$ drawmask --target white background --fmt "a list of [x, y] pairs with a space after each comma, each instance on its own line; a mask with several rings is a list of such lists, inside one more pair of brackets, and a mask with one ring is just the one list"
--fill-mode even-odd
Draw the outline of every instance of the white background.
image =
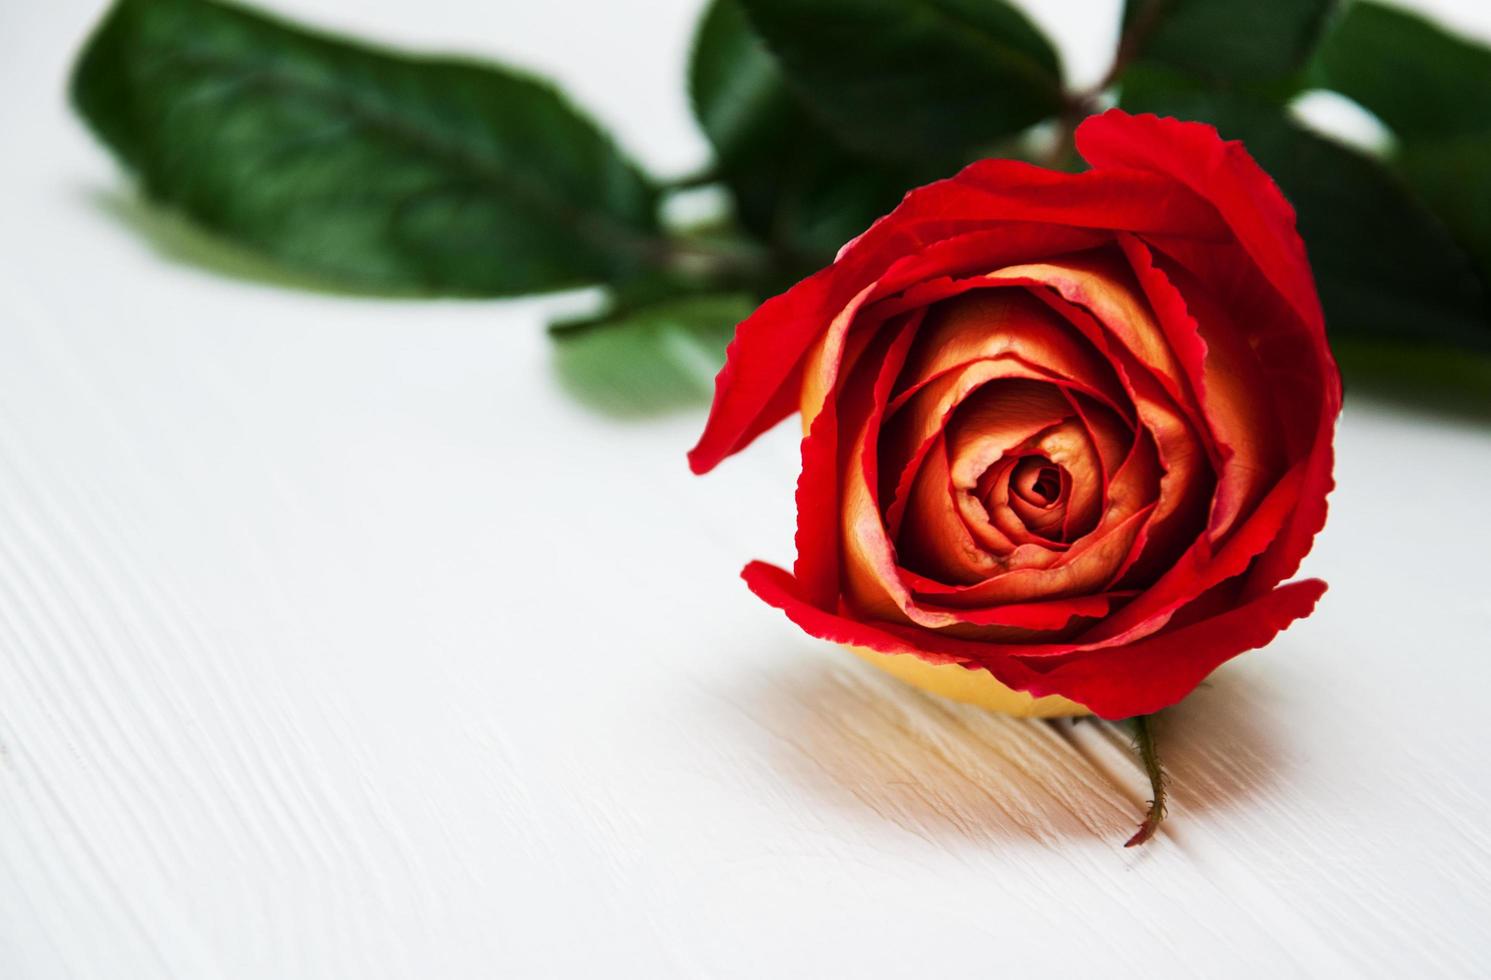
[[[1158, 725], [1176, 787], [1170, 822], [1152, 847], [1122, 850], [1146, 794], [1121, 730], [1095, 723], [1027, 723], [982, 715], [908, 692], [831, 647], [803, 637], [735, 578], [747, 558], [789, 559], [795, 440], [789, 425], [706, 480], [689, 477], [683, 458], [703, 420], [698, 408], [624, 419], [575, 401], [558, 383], [545, 317], [586, 306], [587, 296], [510, 303], [379, 301], [291, 291], [180, 260], [172, 229], [141, 215], [116, 169], [63, 104], [67, 64], [103, 5], [91, 0], [4, 0], [0, 8], [0, 978], [259, 978], [999, 976], [1086, 972], [1120, 976], [1470, 975], [1491, 973], [1491, 780], [1485, 713], [1491, 683], [1490, 426], [1348, 395], [1331, 523], [1304, 570], [1332, 582], [1318, 615], [1223, 671]], [[696, 0], [558, 0], [521, 4], [445, 0], [278, 0], [287, 13], [408, 46], [486, 53], [554, 74], [652, 170], [682, 174], [705, 160], [680, 84]], [[1117, 2], [1041, 2], [1078, 80], [1100, 76], [1112, 44]], [[1432, 7], [1491, 37], [1491, 8], [1445, 0]]]

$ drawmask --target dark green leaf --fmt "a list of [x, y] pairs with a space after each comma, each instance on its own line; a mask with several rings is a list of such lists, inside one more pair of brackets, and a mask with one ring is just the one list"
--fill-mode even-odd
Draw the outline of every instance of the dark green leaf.
[[791, 86], [818, 118], [853, 149], [890, 159], [908, 161], [960, 158], [1060, 111], [1063, 103], [1058, 55], [1042, 34], [1014, 7], [996, 0], [740, 0], [753, 25], [777, 57]]
[[707, 404], [713, 391], [712, 380], [724, 359], [724, 352], [738, 322], [750, 314], [755, 301], [745, 294], [705, 294], [674, 297], [611, 313], [595, 319], [556, 325], [552, 330], [555, 337], [555, 370], [562, 384], [574, 396], [594, 408], [617, 416], [641, 416]]
[[831, 259], [839, 247], [893, 207], [907, 189], [934, 176], [911, 168], [868, 161], [847, 151], [802, 106], [787, 86], [775, 59], [749, 25], [738, 0], [714, 0], [701, 21], [690, 66], [690, 92], [697, 118], [714, 148], [721, 171], [735, 199], [738, 216], [745, 227], [811, 269]]
[[1421, 199], [1427, 202], [1475, 258], [1484, 277], [1491, 281], [1491, 49], [1458, 37], [1415, 14], [1371, 3], [1355, 3], [1323, 44], [1313, 72], [1315, 82], [1343, 94], [1373, 113], [1393, 131], [1398, 141], [1393, 162]]
[[1398, 155], [1397, 164], [1417, 192], [1443, 219], [1458, 239], [1475, 257], [1484, 276], [1491, 281], [1491, 133], [1480, 135], [1404, 146]]
[[1450, 418], [1466, 420], [1484, 425], [1491, 422], [1491, 354], [1435, 345], [1409, 345], [1349, 339], [1344, 342], [1338, 339], [1332, 345], [1346, 382], [1348, 398], [1364, 395], [1377, 399], [1405, 403]]
[[625, 278], [659, 259], [653, 190], [599, 129], [545, 83], [493, 67], [453, 60], [417, 58], [360, 47], [208, 0], [120, 0], [90, 41], [73, 77], [73, 101], [99, 134], [139, 176], [149, 197], [178, 207], [207, 227], [271, 254], [299, 269], [366, 286], [464, 294], [508, 295]]
[[1216, 82], [1256, 84], [1279, 80], [1294, 73], [1307, 64], [1336, 0], [1126, 0], [1122, 21], [1133, 46], [1128, 55]]
[[690, 96], [697, 119], [720, 158], [727, 163], [761, 153], [756, 147], [764, 142], [777, 145], [785, 122], [795, 121], [800, 112], [796, 100], [788, 92], [775, 60], [752, 30], [738, 0], [716, 0], [708, 6], [699, 23], [689, 67]]
[[1404, 141], [1491, 132], [1491, 49], [1457, 37], [1415, 14], [1367, 2], [1354, 3], [1323, 44], [1315, 68], [1315, 81], [1348, 97], [1376, 115]]
[[1297, 210], [1300, 232], [1307, 246], [1331, 329], [1335, 335], [1491, 346], [1491, 314], [1484, 284], [1465, 253], [1438, 219], [1382, 163], [1297, 125], [1278, 107], [1197, 89], [1186, 90], [1168, 87], [1139, 71], [1126, 79], [1122, 102], [1134, 111], [1154, 111], [1214, 123], [1225, 137], [1243, 140], [1250, 153], [1273, 176]]

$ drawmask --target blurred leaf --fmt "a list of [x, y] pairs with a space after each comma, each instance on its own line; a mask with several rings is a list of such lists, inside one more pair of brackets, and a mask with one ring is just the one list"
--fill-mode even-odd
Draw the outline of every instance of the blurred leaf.
[[695, 115], [719, 156], [727, 163], [764, 154], [756, 148], [763, 142], [780, 145], [780, 133], [786, 122], [795, 122], [800, 115], [796, 100], [788, 92], [777, 64], [750, 26], [737, 0], [716, 0], [707, 7], [698, 25], [689, 67], [689, 88]]
[[1413, 405], [1444, 418], [1483, 424], [1491, 423], [1491, 354], [1429, 344], [1411, 345], [1348, 339], [1333, 341], [1332, 348], [1342, 371], [1348, 403], [1361, 396], [1381, 401]]
[[1124, 31], [1136, 40], [1131, 56], [1215, 82], [1253, 84], [1279, 80], [1296, 72], [1307, 63], [1319, 39], [1336, 0], [1125, 0], [1123, 16]]
[[98, 133], [139, 176], [149, 197], [179, 207], [205, 226], [271, 254], [298, 269], [364, 286], [464, 294], [507, 295], [622, 279], [657, 260], [654, 191], [600, 130], [545, 83], [490, 66], [445, 59], [416, 58], [357, 46], [209, 0], [120, 0], [91, 39], [72, 78], [73, 101]]
[[894, 207], [909, 188], [930, 179], [932, 175], [862, 159], [841, 148], [836, 139], [812, 118], [789, 90], [774, 58], [754, 32], [737, 0], [714, 0], [701, 20], [690, 65], [689, 82], [695, 113], [718, 158], [720, 169], [735, 199], [738, 216], [745, 228], [801, 261], [808, 271], [831, 260], [837, 249]]
[[1295, 124], [1280, 107], [1212, 91], [1169, 87], [1162, 80], [1138, 71], [1126, 77], [1122, 103], [1135, 111], [1151, 111], [1214, 123], [1225, 138], [1243, 140], [1250, 153], [1276, 180], [1297, 211], [1300, 232], [1307, 247], [1333, 335], [1448, 343], [1491, 349], [1491, 314], [1485, 284], [1473, 269], [1468, 256], [1439, 221], [1384, 164]]
[[1486, 134], [1422, 144], [1405, 145], [1398, 155], [1397, 164], [1417, 192], [1443, 219], [1458, 239], [1474, 256], [1484, 277], [1491, 281], [1491, 131]]
[[1392, 161], [1421, 199], [1434, 210], [1477, 261], [1482, 277], [1491, 282], [1491, 49], [1456, 36], [1414, 13], [1361, 1], [1352, 6], [1324, 43], [1313, 70], [1315, 81], [1346, 96], [1377, 116], [1398, 138]]
[[1457, 37], [1416, 14], [1368, 2], [1355, 2], [1325, 40], [1314, 68], [1316, 82], [1350, 98], [1374, 114], [1405, 142], [1475, 133], [1491, 133], [1491, 49]]
[[887, 159], [915, 162], [960, 158], [1058, 112], [1063, 106], [1060, 60], [1050, 42], [1014, 7], [999, 0], [741, 0], [742, 7], [781, 65], [791, 87], [820, 120], [853, 149]]
[[555, 341], [555, 370], [563, 386], [578, 399], [596, 409], [616, 416], [635, 417], [708, 404], [713, 392], [712, 380], [724, 361], [724, 353], [738, 323], [750, 314], [756, 303], [750, 295], [730, 293], [677, 296], [619, 310], [592, 319], [558, 324], [551, 328]]
[[159, 207], [128, 188], [113, 187], [89, 189], [85, 197], [98, 211], [112, 218], [150, 248], [160, 258], [223, 278], [278, 288], [335, 295], [362, 297], [410, 298], [420, 294], [409, 288], [356, 285], [276, 260], [264, 252], [210, 231], [177, 210]]

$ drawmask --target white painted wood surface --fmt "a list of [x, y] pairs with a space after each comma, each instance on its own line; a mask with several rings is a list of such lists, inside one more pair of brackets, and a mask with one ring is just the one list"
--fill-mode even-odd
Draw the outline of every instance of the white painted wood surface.
[[[178, 261], [168, 231], [142, 236], [114, 168], [67, 112], [59, 92], [69, 58], [102, 6], [95, 0], [8, 0], [0, 6], [0, 678], [0, 978], [260, 978], [1008, 976], [1083, 972], [1122, 976], [1471, 976], [1491, 973], [1491, 780], [1485, 711], [1491, 684], [1490, 427], [1352, 398], [1342, 425], [1332, 522], [1305, 570], [1333, 584], [1317, 616], [1223, 672], [1159, 725], [1176, 793], [1163, 837], [1139, 852], [1121, 849], [1146, 794], [1122, 732], [1104, 725], [1007, 721], [916, 695], [797, 631], [747, 594], [734, 575], [749, 557], [787, 558], [795, 440], [785, 428], [707, 481], [689, 477], [682, 457], [702, 421], [697, 409], [623, 420], [585, 407], [558, 385], [542, 319], [585, 298], [513, 303], [375, 301], [293, 292]], [[555, 73], [657, 171], [683, 172], [703, 159], [677, 80], [696, 0], [482, 4], [451, 0], [280, 0], [286, 11], [406, 44], [488, 52]], [[1082, 76], [1100, 72], [1115, 3], [1042, 4]], [[1491, 25], [1484, 5], [1450, 9], [1464, 26]]]

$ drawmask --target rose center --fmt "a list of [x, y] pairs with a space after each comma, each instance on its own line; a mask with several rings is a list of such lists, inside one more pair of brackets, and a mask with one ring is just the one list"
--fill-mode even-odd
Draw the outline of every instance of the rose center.
[[1044, 509], [1049, 508], [1060, 502], [1064, 494], [1064, 473], [1058, 466], [1041, 457], [1028, 457], [1018, 464], [1011, 476], [1011, 490], [1018, 498], [1031, 505]]

